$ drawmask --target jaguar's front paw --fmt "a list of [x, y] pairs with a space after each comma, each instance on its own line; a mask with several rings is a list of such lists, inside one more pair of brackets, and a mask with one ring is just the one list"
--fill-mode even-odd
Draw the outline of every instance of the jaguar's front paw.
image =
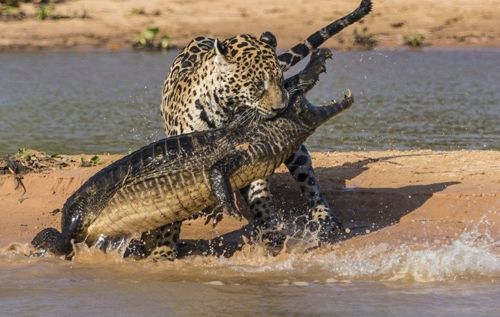
[[278, 230], [273, 230], [275, 231], [269, 231], [265, 232], [262, 236], [262, 241], [264, 244], [269, 254], [273, 256], [277, 255], [282, 251], [285, 244], [286, 239], [286, 235]]
[[325, 224], [325, 226], [329, 226], [333, 229], [340, 229], [342, 228], [342, 224], [340, 220], [332, 214], [332, 213], [329, 207], [328, 207], [324, 204], [319, 204], [310, 210], [311, 220], [314, 221]]
[[317, 232], [319, 240], [323, 243], [331, 241], [331, 236], [339, 232], [343, 227], [341, 222], [338, 218], [334, 216], [329, 208], [326, 205], [320, 204], [313, 208], [310, 212], [310, 220], [308, 223], [308, 230], [311, 232]]
[[124, 252], [123, 257], [126, 258], [132, 258], [137, 260], [146, 258], [147, 256], [146, 248], [144, 242], [140, 240], [132, 239], [134, 240], [131, 240]]
[[263, 244], [267, 250], [269, 254], [274, 256], [280, 253], [284, 246], [286, 239], [287, 235], [279, 229], [277, 224], [273, 220], [268, 222], [259, 224], [255, 224], [252, 230], [251, 239], [252, 243], [259, 244]]
[[156, 247], [151, 253], [151, 254], [150, 258], [155, 261], [162, 261], [164, 260], [173, 261], [177, 258], [178, 252], [177, 248], [178, 247], [174, 246], [163, 245], [163, 246]]

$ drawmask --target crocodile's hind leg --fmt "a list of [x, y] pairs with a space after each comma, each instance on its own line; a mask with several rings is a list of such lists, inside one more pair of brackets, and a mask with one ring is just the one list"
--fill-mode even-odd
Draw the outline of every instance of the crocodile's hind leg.
[[72, 239], [77, 239], [79, 231], [81, 233], [82, 217], [83, 211], [80, 209], [75, 209], [69, 214], [64, 210], [63, 210], [61, 222], [62, 232], [60, 232], [54, 228], [47, 228], [42, 230], [32, 239], [31, 243], [34, 248], [38, 249], [38, 252], [50, 252], [57, 255], [66, 255], [67, 260], [71, 258], [73, 254], [73, 250]]

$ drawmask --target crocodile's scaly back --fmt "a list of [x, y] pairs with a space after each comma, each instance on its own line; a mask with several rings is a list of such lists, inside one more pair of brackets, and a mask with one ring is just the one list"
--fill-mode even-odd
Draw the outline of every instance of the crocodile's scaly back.
[[134, 180], [159, 166], [164, 165], [173, 160], [185, 156], [190, 156], [195, 148], [199, 151], [203, 149], [206, 144], [210, 144], [215, 137], [221, 133], [220, 129], [202, 133], [194, 133], [167, 138], [152, 143], [114, 162], [97, 173], [90, 178], [73, 194], [68, 199], [64, 205], [62, 216], [62, 228], [70, 226], [74, 219], [80, 217], [84, 212], [85, 215], [79, 223], [79, 228], [75, 231], [80, 232], [85, 232], [87, 227], [99, 216], [102, 211], [122, 188]]

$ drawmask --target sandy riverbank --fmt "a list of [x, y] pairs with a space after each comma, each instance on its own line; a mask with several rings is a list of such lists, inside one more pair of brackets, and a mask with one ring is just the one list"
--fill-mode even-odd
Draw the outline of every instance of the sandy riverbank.
[[[405, 244], [419, 249], [431, 241], [434, 245], [445, 244], [455, 240], [463, 232], [479, 226], [483, 233], [489, 232], [494, 240], [500, 240], [500, 151], [462, 151], [446, 152], [424, 151], [384, 151], [380, 152], [314, 153], [314, 163], [321, 186], [347, 227], [352, 228], [348, 238], [360, 233], [369, 233], [343, 242], [335, 247], [350, 249], [369, 244], [387, 243], [391, 245]], [[53, 209], [61, 208], [67, 197], [87, 179], [105, 165], [94, 167], [83, 167], [71, 166], [38, 173], [26, 174], [23, 179], [27, 192], [23, 196], [23, 189], [17, 188], [13, 175], [0, 175], [0, 248], [13, 242], [27, 243], [41, 228], [48, 226], [59, 227], [60, 213], [52, 214]], [[288, 216], [290, 212], [303, 210], [303, 203], [298, 190], [284, 170], [280, 169], [272, 178], [274, 195], [281, 212]], [[209, 239], [217, 235], [240, 229], [244, 222], [227, 218], [215, 231], [196, 220], [183, 227], [183, 239]], [[104, 165], [119, 157], [119, 155], [101, 156]], [[232, 233], [231, 237], [241, 235], [241, 230]], [[75, 161], [81, 161], [78, 155]]]
[[[224, 38], [240, 33], [258, 34], [270, 30], [277, 35], [280, 48], [285, 48], [304, 39], [308, 35], [322, 26], [348, 13], [358, 5], [359, 0], [317, 1], [284, 0], [270, 1], [232, 1], [228, 0], [194, 1], [87, 0], [77, 1], [67, 1], [56, 5], [53, 14], [72, 17], [58, 20], [38, 20], [36, 8], [26, 4], [21, 7], [27, 17], [19, 21], [15, 20], [0, 22], [0, 51], [48, 49], [54, 50], [67, 49], [85, 49], [102, 48], [111, 50], [129, 48], [143, 29], [150, 27], [159, 27], [161, 32], [169, 35], [175, 45], [182, 46], [197, 35], [210, 35]], [[479, 3], [465, 0], [445, 0], [441, 1], [423, 0], [411, 2], [400, 0], [374, 0], [374, 11], [362, 23], [345, 30], [325, 45], [341, 49], [353, 49], [353, 29], [367, 27], [367, 33], [374, 35], [379, 47], [402, 47], [404, 35], [421, 34], [425, 36], [425, 42], [435, 47], [500, 47], [500, 0], [484, 0]]]

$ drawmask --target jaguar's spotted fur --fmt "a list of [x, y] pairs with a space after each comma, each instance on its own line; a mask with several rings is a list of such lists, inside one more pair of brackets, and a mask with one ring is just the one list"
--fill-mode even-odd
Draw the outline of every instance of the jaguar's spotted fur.
[[[237, 36], [221, 41], [213, 38], [199, 37], [194, 40], [176, 57], [164, 82], [161, 110], [167, 136], [218, 128], [227, 123], [236, 107], [252, 107], [263, 117], [272, 117], [286, 107], [288, 102], [287, 94], [283, 86], [283, 73], [315, 50], [332, 36], [347, 26], [361, 19], [370, 12], [372, 4], [370, 0], [362, 0], [358, 8], [344, 17], [335, 21], [309, 36], [304, 42], [297, 45], [279, 56], [275, 54], [276, 38], [269, 32], [265, 32], [258, 38], [246, 34]], [[303, 145], [286, 163], [290, 171], [308, 200], [310, 218], [317, 221], [327, 231], [340, 225], [320, 190], [312, 168], [310, 155]], [[262, 237], [262, 232], [275, 230], [275, 217], [268, 185], [266, 180], [260, 180], [251, 184], [244, 192], [253, 216], [254, 231], [255, 237]], [[180, 223], [175, 223], [143, 234], [142, 240], [148, 242], [149, 250], [153, 255], [173, 259], [176, 255], [176, 244], [179, 234]]]

